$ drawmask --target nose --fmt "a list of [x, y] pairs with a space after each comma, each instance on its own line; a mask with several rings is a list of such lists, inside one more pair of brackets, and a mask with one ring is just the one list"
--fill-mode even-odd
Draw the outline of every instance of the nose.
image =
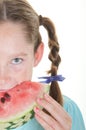
[[17, 83], [15, 79], [12, 74], [10, 69], [9, 66], [1, 66], [0, 64], [0, 91], [3, 91], [11, 88], [15, 86]]
[[0, 66], [0, 84], [4, 84], [4, 83], [8, 82], [9, 78], [9, 76], [8, 67], [6, 66]]
[[10, 87], [9, 84], [10, 86], [10, 79], [11, 81], [9, 74], [10, 74], [9, 67], [6, 65], [1, 65], [0, 63], [0, 91], [4, 90]]

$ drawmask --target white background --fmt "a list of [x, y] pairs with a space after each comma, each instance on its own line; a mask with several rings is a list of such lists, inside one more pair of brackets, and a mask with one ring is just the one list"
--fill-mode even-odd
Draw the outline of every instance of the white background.
[[[86, 125], [86, 100], [85, 102], [86, 96], [86, 66], [85, 68], [86, 62], [86, 55], [85, 50], [86, 44], [85, 46], [86, 40], [86, 1], [84, 0], [28, 0], [37, 12], [40, 15], [47, 16], [52, 19], [55, 25], [59, 43], [60, 45], [60, 56], [61, 54], [62, 61], [59, 68], [59, 74], [61, 74], [66, 77], [66, 78], [63, 82], [59, 83], [63, 94], [66, 95], [74, 100], [78, 105], [83, 115], [85, 123]], [[34, 75], [33, 79], [35, 80], [36, 77], [40, 76], [44, 76], [47, 69], [48, 71], [50, 64], [47, 57], [49, 52], [47, 45], [47, 35], [46, 30], [41, 27], [40, 29], [43, 39], [44, 44], [45, 42], [45, 51], [42, 60], [38, 66], [39, 67], [36, 67], [34, 71]]]

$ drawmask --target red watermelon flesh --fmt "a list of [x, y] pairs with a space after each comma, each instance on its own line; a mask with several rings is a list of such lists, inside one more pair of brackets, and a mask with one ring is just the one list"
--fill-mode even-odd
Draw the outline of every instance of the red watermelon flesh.
[[16, 86], [9, 90], [0, 92], [0, 126], [2, 123], [6, 123], [13, 122], [13, 120], [15, 120], [19, 118], [21, 119], [23, 117], [20, 115], [23, 115], [32, 109], [33, 109], [33, 108], [36, 103], [35, 100], [36, 102], [37, 97], [41, 97], [42, 96], [44, 91], [48, 89], [45, 89], [48, 87], [45, 87], [41, 84], [36, 82], [32, 82], [26, 81]]

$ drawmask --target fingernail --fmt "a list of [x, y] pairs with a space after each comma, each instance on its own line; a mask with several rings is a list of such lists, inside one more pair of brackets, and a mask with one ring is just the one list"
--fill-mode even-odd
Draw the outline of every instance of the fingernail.
[[42, 101], [42, 98], [38, 98], [37, 101], [39, 103], [43, 102]]
[[46, 98], [49, 98], [49, 94], [44, 94], [45, 99]]
[[36, 113], [39, 113], [39, 108], [37, 107], [35, 107], [34, 110]]

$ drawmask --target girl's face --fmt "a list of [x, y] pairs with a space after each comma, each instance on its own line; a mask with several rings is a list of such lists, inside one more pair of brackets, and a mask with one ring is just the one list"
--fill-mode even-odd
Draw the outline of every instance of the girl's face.
[[15, 86], [17, 84], [26, 80], [31, 80], [33, 67], [37, 65], [40, 60], [42, 56], [43, 50], [43, 45], [42, 43], [35, 54], [34, 53], [34, 44], [31, 44], [27, 41], [23, 31], [22, 26], [21, 24], [17, 24], [9, 22], [1, 24], [0, 25], [0, 90], [8, 89]]

